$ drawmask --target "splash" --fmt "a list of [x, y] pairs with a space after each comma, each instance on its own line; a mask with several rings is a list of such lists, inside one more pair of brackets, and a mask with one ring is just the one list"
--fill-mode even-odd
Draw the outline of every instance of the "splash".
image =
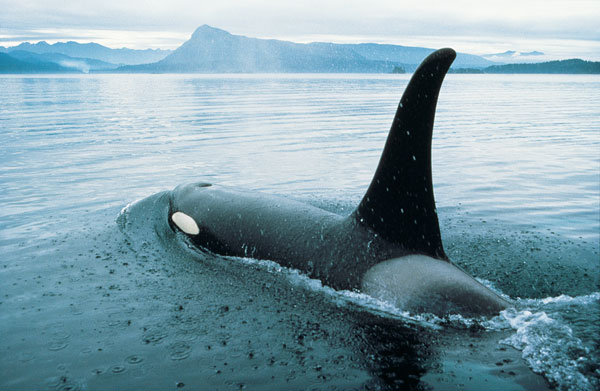
[[[600, 302], [600, 291], [585, 296], [573, 297], [564, 295], [536, 300], [530, 299], [519, 300], [517, 307], [503, 311], [500, 316], [517, 332], [500, 342], [522, 351], [522, 356], [534, 372], [541, 374], [548, 380], [551, 385], [562, 391], [589, 390], [597, 390], [600, 386], [600, 369], [598, 353], [593, 345], [598, 342], [598, 331], [595, 336], [585, 335], [590, 333], [585, 327], [581, 330], [575, 329], [575, 325], [584, 319], [588, 319], [590, 310], [597, 309]], [[566, 320], [564, 314], [579, 312], [585, 314], [585, 318]], [[590, 337], [592, 341], [587, 342], [581, 339], [585, 336]]]
[[468, 318], [458, 314], [452, 314], [441, 317], [428, 313], [413, 313], [404, 310], [386, 301], [380, 300], [356, 290], [336, 290], [324, 284], [319, 280], [311, 278], [299, 270], [285, 267], [273, 261], [231, 257], [231, 259], [240, 261], [245, 264], [259, 266], [268, 272], [280, 274], [287, 278], [293, 285], [316, 292], [322, 293], [338, 306], [355, 308], [385, 317], [416, 325], [439, 330], [447, 327], [458, 329], [476, 328], [480, 330], [490, 330], [509, 329], [495, 318], [490, 319], [483, 317]]
[[[581, 310], [589, 318], [589, 306], [600, 308], [600, 291], [586, 296], [572, 297], [565, 295], [540, 299], [521, 299], [513, 300], [515, 307], [501, 312], [498, 316], [491, 318], [469, 318], [458, 314], [441, 317], [428, 313], [415, 314], [404, 311], [387, 302], [379, 300], [358, 291], [337, 291], [322, 284], [320, 280], [312, 279], [297, 270], [284, 267], [272, 261], [257, 260], [250, 258], [235, 258], [243, 263], [257, 265], [272, 273], [282, 274], [293, 284], [302, 288], [323, 293], [339, 306], [358, 308], [382, 316], [431, 329], [441, 330], [445, 328], [460, 329], [476, 329], [482, 331], [514, 331], [511, 335], [499, 342], [521, 351], [523, 358], [532, 371], [545, 377], [552, 386], [561, 391], [582, 391], [599, 389], [600, 383], [600, 369], [598, 353], [593, 350], [594, 342], [583, 341], [580, 337], [582, 330], [573, 330], [572, 323], [578, 321], [564, 318], [563, 313]], [[507, 300], [512, 300], [487, 280], [477, 279], [483, 284]]]

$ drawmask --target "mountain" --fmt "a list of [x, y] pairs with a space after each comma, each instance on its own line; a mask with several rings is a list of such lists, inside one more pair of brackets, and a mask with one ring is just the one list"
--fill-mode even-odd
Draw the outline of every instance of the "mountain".
[[[126, 72], [159, 72], [245, 73], [270, 72], [340, 72], [391, 73], [396, 66], [412, 71], [433, 49], [391, 45], [315, 43], [303, 44], [277, 40], [252, 38], [231, 34], [223, 30], [204, 25], [196, 30], [188, 41], [162, 60], [152, 64], [121, 67], [117, 71]], [[461, 53], [458, 57], [457, 66], [482, 67], [494, 64], [480, 57]]]
[[10, 51], [10, 56], [19, 60], [32, 63], [46, 62], [53, 63], [65, 68], [68, 68], [85, 73], [92, 71], [104, 71], [114, 69], [118, 67], [118, 65], [113, 64], [98, 60], [86, 58], [80, 58], [72, 57], [57, 53], [48, 53], [40, 54], [19, 50]]
[[541, 60], [543, 61], [547, 56], [542, 52], [536, 51], [524, 52], [520, 52], [512, 50], [510, 50], [500, 53], [486, 54], [481, 57], [491, 61], [505, 63], [513, 63], [534, 62], [538, 62]]
[[568, 59], [570, 60], [553, 61], [530, 64], [511, 64], [491, 66], [483, 69], [483, 73], [510, 73], [531, 74], [535, 73], [556, 74], [600, 74], [600, 62], [586, 61], [579, 59]]
[[14, 47], [6, 48], [0, 46], [0, 51], [9, 54], [14, 51], [25, 51], [38, 54], [57, 53], [76, 58], [84, 58], [98, 60], [108, 63], [123, 65], [132, 65], [149, 63], [159, 61], [171, 53], [170, 50], [155, 49], [137, 50], [124, 48], [118, 49], [112, 49], [96, 43], [89, 43], [83, 44], [71, 41], [67, 42], [60, 42], [53, 44], [49, 44], [44, 41], [33, 44], [26, 42]]
[[285, 41], [260, 39], [234, 35], [223, 30], [204, 25], [196, 30], [190, 39], [164, 59], [153, 64], [137, 66], [121, 67], [120, 71], [163, 72], [252, 73], [265, 72], [390, 72], [395, 64], [385, 61], [372, 61], [341, 45], [326, 43], [301, 44]]
[[77, 72], [75, 70], [61, 66], [55, 63], [40, 60], [32, 61], [23, 61], [13, 57], [5, 53], [0, 53], [0, 74], [12, 73], [54, 73]]
[[[366, 58], [370, 60], [385, 61], [406, 64], [412, 64], [408, 67], [412, 72], [425, 57], [434, 51], [434, 49], [385, 44], [365, 43], [360, 44], [352, 44], [340, 45], [346, 47]], [[495, 63], [479, 56], [462, 53], [457, 53], [457, 56], [452, 66], [454, 68], [479, 68], [489, 66]]]
[[[174, 51], [152, 50], [111, 49], [95, 43], [81, 44], [73, 42], [50, 44], [42, 41], [36, 44], [24, 43], [11, 48], [0, 47], [0, 73], [70, 72], [167, 73], [283, 73], [287, 72], [336, 73], [387, 73], [412, 72], [425, 57], [435, 49], [370, 43], [356, 44], [312, 43], [304, 44], [271, 39], [261, 39], [235, 35], [223, 30], [203, 25], [192, 34], [191, 38]], [[506, 59], [516, 59], [513, 64], [500, 65], [482, 57], [459, 52], [449, 73], [599, 73], [600, 62], [591, 62], [578, 59], [532, 63], [520, 63], [521, 59], [537, 57], [539, 62], [545, 54], [537, 51], [522, 53], [514, 51], [487, 55]], [[121, 66], [114, 64], [130, 64]]]

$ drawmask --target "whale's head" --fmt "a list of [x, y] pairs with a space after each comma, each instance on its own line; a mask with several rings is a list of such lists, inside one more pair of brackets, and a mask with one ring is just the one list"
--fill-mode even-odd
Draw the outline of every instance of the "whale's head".
[[195, 236], [200, 233], [199, 218], [201, 202], [198, 201], [202, 199], [203, 193], [213, 184], [201, 182], [177, 186], [171, 193], [168, 219], [171, 226], [178, 229], [189, 236]]
[[510, 306], [510, 303], [480, 283], [453, 264], [449, 262], [422, 255], [411, 255], [392, 259], [377, 264], [368, 270], [364, 276], [361, 285], [361, 290], [371, 296], [392, 304], [398, 308], [413, 313], [430, 313], [440, 316], [451, 314], [460, 314], [466, 316], [486, 316], [495, 315]]
[[220, 254], [230, 255], [229, 247], [222, 237], [218, 237], [216, 232], [220, 223], [218, 210], [221, 206], [227, 208], [228, 204], [220, 198], [221, 193], [218, 186], [203, 182], [197, 182], [176, 187], [170, 194], [168, 217], [168, 225], [175, 231], [181, 232], [187, 236], [193, 245], [199, 249], [207, 249]]

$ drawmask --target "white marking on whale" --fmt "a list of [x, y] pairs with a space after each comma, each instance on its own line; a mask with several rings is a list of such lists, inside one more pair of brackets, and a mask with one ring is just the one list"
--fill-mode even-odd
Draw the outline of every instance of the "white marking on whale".
[[171, 216], [172, 222], [185, 233], [191, 235], [197, 235], [200, 231], [198, 226], [196, 222], [193, 218], [182, 212], [176, 212]]

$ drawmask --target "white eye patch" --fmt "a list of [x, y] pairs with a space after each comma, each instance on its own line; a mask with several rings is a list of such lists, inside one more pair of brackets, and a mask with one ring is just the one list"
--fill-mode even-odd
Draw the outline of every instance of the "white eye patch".
[[176, 212], [171, 216], [172, 222], [185, 233], [191, 235], [195, 235], [199, 234], [199, 228], [197, 224], [193, 218], [181, 212]]

